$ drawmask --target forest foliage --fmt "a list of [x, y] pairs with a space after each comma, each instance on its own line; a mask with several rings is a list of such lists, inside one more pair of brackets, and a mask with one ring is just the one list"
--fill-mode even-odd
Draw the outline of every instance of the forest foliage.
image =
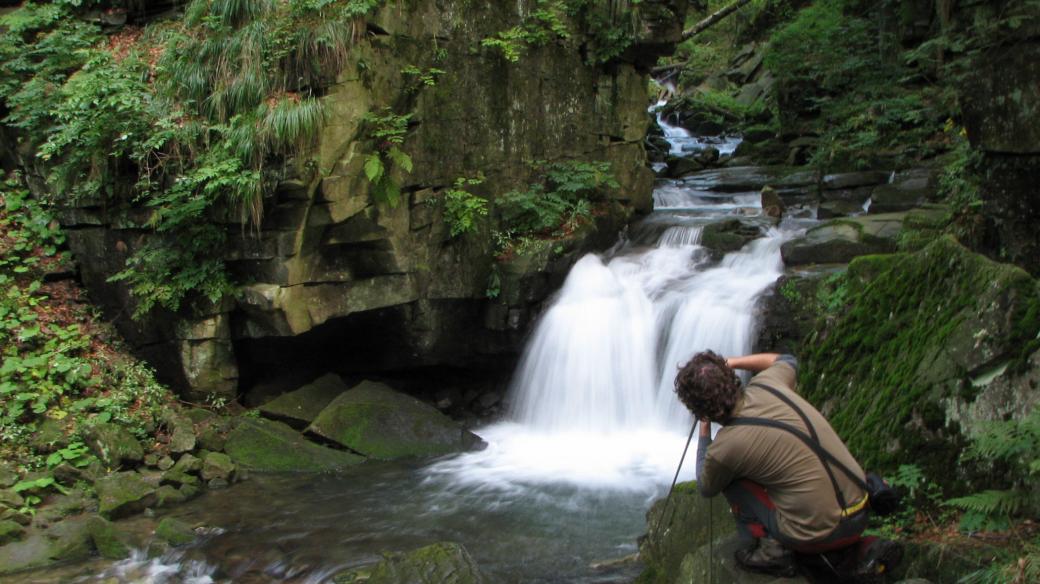
[[379, 0], [259, 0], [253, 3], [228, 0], [192, 0], [182, 20], [163, 21], [143, 29], [130, 27], [108, 36], [100, 26], [76, 17], [84, 1], [62, 0], [50, 3], [27, 2], [0, 21], [8, 31], [0, 41], [0, 97], [7, 109], [5, 123], [23, 131], [51, 171], [47, 179], [55, 202], [91, 200], [115, 207], [142, 206], [152, 210], [145, 226], [159, 234], [134, 251], [126, 269], [114, 278], [128, 283], [137, 301], [138, 316], [157, 306], [177, 310], [185, 298], [197, 294], [215, 301], [234, 289], [219, 253], [227, 238], [227, 210], [238, 210], [237, 223], [259, 225], [265, 197], [283, 174], [288, 160], [315, 137], [326, 116], [318, 98], [362, 29], [361, 19], [382, 4]]

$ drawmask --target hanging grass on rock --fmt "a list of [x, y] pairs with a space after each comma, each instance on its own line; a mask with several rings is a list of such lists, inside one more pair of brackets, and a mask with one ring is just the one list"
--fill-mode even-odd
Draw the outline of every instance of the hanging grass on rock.
[[96, 200], [114, 208], [142, 205], [155, 211], [147, 225], [161, 235], [140, 246], [115, 281], [126, 281], [137, 300], [137, 317], [156, 307], [177, 310], [194, 297], [219, 298], [233, 287], [218, 253], [227, 237], [220, 225], [203, 225], [212, 215], [238, 208], [240, 222], [258, 225], [263, 215], [264, 198], [285, 173], [285, 163], [310, 146], [326, 120], [319, 97], [346, 60], [351, 46], [363, 30], [363, 18], [381, 5], [381, 0], [296, 0], [284, 1], [194, 0], [187, 6], [183, 22], [158, 22], [144, 29], [128, 28], [106, 38], [99, 26], [80, 20], [79, 8], [69, 3], [39, 5], [30, 2], [0, 18], [0, 24], [9, 31], [0, 42], [0, 97], [9, 112], [6, 122], [34, 136], [48, 136], [37, 145], [38, 156], [48, 163], [51, 197], [61, 205], [83, 199]]

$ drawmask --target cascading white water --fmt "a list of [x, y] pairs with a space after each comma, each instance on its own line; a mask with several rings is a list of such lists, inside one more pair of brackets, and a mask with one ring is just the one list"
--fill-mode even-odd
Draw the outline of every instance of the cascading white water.
[[[720, 155], [732, 155], [743, 139], [739, 136], [726, 135], [714, 136], [695, 136], [682, 127], [670, 125], [661, 113], [657, 113], [657, 122], [670, 146], [669, 154], [673, 156], [689, 155], [712, 147], [718, 149]], [[653, 109], [659, 109], [667, 102], [661, 101]]]
[[[780, 245], [785, 236], [776, 229], [707, 269], [708, 254], [699, 244], [702, 226], [684, 224], [684, 217], [654, 214], [666, 225], [653, 246], [627, 245], [608, 261], [592, 253], [575, 264], [558, 296], [537, 325], [511, 386], [512, 420], [477, 431], [490, 443], [487, 450], [442, 461], [428, 469], [432, 475], [450, 475], [455, 483], [507, 489], [547, 483], [653, 491], [670, 480], [692, 421], [671, 390], [676, 368], [696, 352], [708, 348], [727, 355], [749, 352], [754, 324], [753, 309], [756, 297], [781, 275]], [[734, 208], [731, 201], [718, 213], [724, 215]], [[690, 202], [706, 193], [686, 193]], [[688, 465], [683, 475], [691, 477], [692, 465]]]
[[[671, 390], [677, 368], [699, 350], [711, 349], [725, 355], [743, 354], [751, 350], [754, 300], [781, 275], [780, 244], [788, 235], [776, 228], [713, 265], [709, 252], [700, 245], [704, 225], [729, 218], [761, 214], [760, 194], [711, 192], [710, 180], [660, 181], [654, 193], [655, 212], [634, 229], [641, 234], [606, 257], [589, 254], [576, 263], [551, 306], [541, 318], [525, 350], [510, 389], [510, 420], [477, 430], [489, 445], [485, 451], [448, 458], [425, 469], [430, 481], [447, 481], [448, 485], [515, 491], [531, 497], [531, 486], [567, 484], [586, 489], [597, 487], [643, 491], [652, 496], [671, 479], [693, 421]], [[713, 145], [727, 155], [741, 142], [739, 138], [691, 136], [685, 129], [673, 127], [657, 116], [674, 155], [686, 155]], [[686, 465], [684, 475], [692, 476], [693, 464]]]

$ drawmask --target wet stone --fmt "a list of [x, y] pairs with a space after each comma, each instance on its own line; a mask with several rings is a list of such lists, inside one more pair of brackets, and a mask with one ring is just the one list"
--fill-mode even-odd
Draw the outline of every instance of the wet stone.
[[334, 441], [354, 451], [373, 458], [388, 460], [407, 457], [433, 456], [472, 449], [483, 443], [481, 439], [433, 407], [380, 383], [365, 381], [338, 397], [324, 409], [307, 431]]
[[196, 473], [200, 471], [202, 467], [202, 460], [191, 454], [185, 454], [180, 457], [172, 468], [172, 470], [183, 473]]
[[363, 462], [363, 458], [353, 454], [329, 448], [307, 441], [304, 437], [284, 423], [260, 419], [243, 419], [229, 435], [225, 449], [232, 460], [238, 467], [266, 472], [280, 471], [285, 472], [317, 472], [341, 469]]
[[156, 505], [161, 508], [179, 504], [187, 500], [187, 497], [180, 491], [172, 485], [167, 484], [159, 487], [156, 491], [156, 496], [157, 500]]
[[0, 461], [0, 489], [7, 488], [14, 485], [19, 479], [19, 474], [13, 465], [7, 462]]
[[195, 540], [196, 535], [189, 524], [175, 518], [167, 517], [162, 519], [156, 528], [155, 533], [156, 537], [172, 545], [177, 546], [190, 543]]
[[100, 556], [106, 559], [119, 560], [127, 558], [132, 551], [126, 541], [126, 537], [118, 531], [114, 524], [100, 517], [96, 516], [89, 520], [88, 529], [92, 541]]
[[123, 517], [139, 512], [152, 505], [156, 501], [155, 488], [147, 483], [137, 472], [119, 472], [102, 478], [95, 482], [95, 488], [99, 501], [99, 510], [102, 515], [111, 518]]
[[22, 525], [14, 521], [7, 519], [0, 519], [0, 546], [4, 545], [10, 542], [21, 538], [25, 531]]
[[108, 467], [117, 467], [125, 464], [130, 465], [144, 461], [144, 452], [142, 446], [134, 436], [123, 427], [108, 423], [97, 425], [90, 428], [87, 433], [86, 442], [96, 456]]
[[235, 465], [227, 455], [219, 452], [210, 452], [204, 458], [201, 471], [201, 475], [204, 480], [211, 481], [215, 479], [220, 479], [226, 482], [231, 480], [235, 469]]

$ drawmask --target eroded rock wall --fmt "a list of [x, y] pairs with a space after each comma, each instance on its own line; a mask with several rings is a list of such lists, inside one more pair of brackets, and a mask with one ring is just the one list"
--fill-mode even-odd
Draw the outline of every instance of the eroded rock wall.
[[[213, 220], [226, 222], [233, 245], [222, 252], [242, 285], [238, 298], [176, 314], [153, 314], [139, 323], [128, 318], [132, 300], [123, 286], [107, 282], [148, 235], [144, 210], [114, 211], [99, 202], [67, 210], [63, 218], [84, 279], [96, 299], [115, 315], [129, 341], [156, 364], [165, 378], [197, 397], [209, 394], [236, 395], [241, 367], [263, 360], [274, 372], [301, 355], [343, 367], [375, 370], [435, 365], [474, 366], [513, 358], [532, 317], [578, 255], [589, 248], [606, 248], [630, 215], [650, 210], [652, 182], [642, 143], [648, 122], [646, 66], [678, 40], [685, 2], [643, 2], [618, 11], [599, 6], [635, 39], [620, 56], [606, 63], [590, 62], [590, 38], [576, 25], [570, 36], [528, 48], [518, 63], [510, 62], [480, 42], [521, 22], [536, 6], [536, 1], [476, 3], [460, 1], [391, 3], [373, 17], [323, 99], [329, 119], [312, 149], [289, 162], [294, 170], [267, 201], [259, 230], [244, 229], [236, 212]], [[495, 252], [488, 223], [476, 234], [452, 238], [443, 219], [439, 195], [458, 178], [485, 175], [484, 183], [470, 190], [490, 199], [535, 181], [532, 160], [608, 160], [620, 187], [612, 191], [610, 208], [590, 225], [554, 245], [501, 265], [502, 292], [496, 301], [486, 298]], [[362, 120], [368, 112], [412, 115], [403, 149], [415, 163], [412, 172], [392, 171], [403, 192], [398, 206], [376, 203], [362, 165], [375, 146]], [[404, 72], [407, 68], [443, 70], [431, 86]], [[310, 339], [293, 349], [294, 338]]]

